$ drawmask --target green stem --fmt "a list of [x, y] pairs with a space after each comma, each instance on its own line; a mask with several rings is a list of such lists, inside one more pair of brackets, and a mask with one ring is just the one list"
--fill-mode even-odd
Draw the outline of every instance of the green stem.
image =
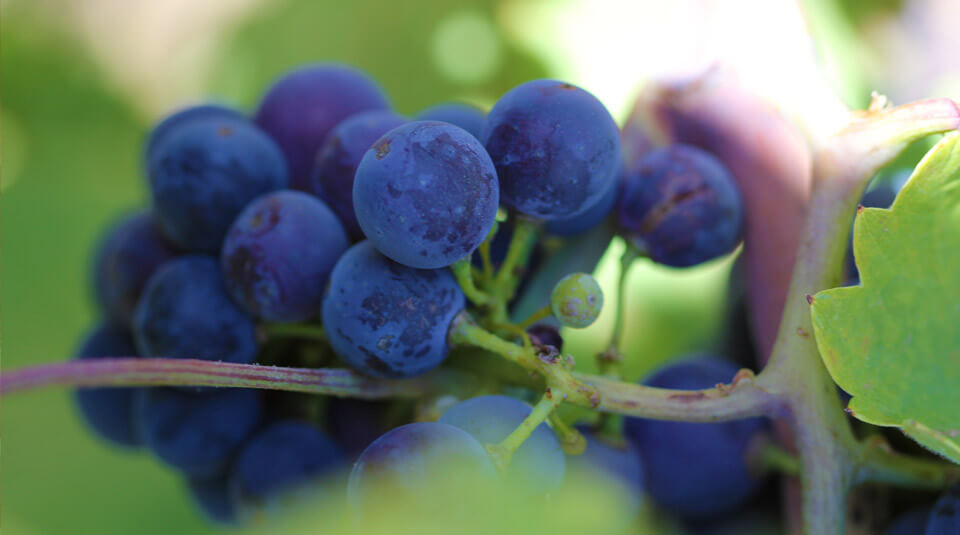
[[524, 329], [543, 319], [551, 316], [553, 312], [551, 307], [547, 305], [528, 317], [516, 326]]
[[960, 126], [960, 111], [950, 100], [924, 101], [889, 109], [882, 98], [877, 98], [869, 111], [852, 114], [850, 124], [833, 137], [815, 158], [812, 196], [783, 315], [773, 350], [766, 369], [756, 379], [772, 393], [782, 398], [790, 408], [792, 428], [805, 470], [801, 473], [803, 532], [812, 535], [840, 534], [845, 527], [846, 497], [855, 478], [858, 446], [847, 422], [833, 383], [821, 359], [814, 339], [809, 308], [810, 295], [839, 284], [851, 219], [863, 190], [875, 172], [895, 157], [906, 144], [922, 137]]
[[802, 473], [802, 467], [800, 459], [770, 440], [764, 440], [762, 444], [757, 451], [757, 460], [762, 468], [766, 470], [772, 470], [780, 472], [796, 477]]
[[481, 306], [488, 304], [492, 301], [491, 296], [477, 288], [473, 279], [472, 266], [469, 259], [462, 259], [449, 266], [465, 296], [476, 305]]
[[548, 420], [553, 430], [561, 444], [563, 451], [568, 455], [580, 455], [585, 451], [586, 445], [586, 440], [582, 434], [575, 428], [570, 426], [560, 415], [556, 410], [550, 413]]
[[262, 332], [269, 338], [297, 338], [327, 342], [327, 338], [323, 328], [319, 325], [292, 323], [272, 323], [260, 325]]
[[495, 221], [486, 239], [481, 244], [478, 249], [481, 257], [482, 267], [481, 278], [482, 284], [487, 284], [493, 280], [494, 273], [494, 269], [491, 256], [491, 248], [492, 242], [496, 235], [499, 229], [499, 223]]
[[511, 241], [505, 258], [494, 279], [494, 286], [504, 306], [513, 298], [519, 283], [519, 278], [527, 264], [535, 242], [535, 238], [539, 230], [539, 223], [521, 216], [516, 216]]
[[19, 391], [49, 386], [86, 387], [159, 386], [197, 386], [254, 388], [372, 399], [400, 397], [420, 397], [426, 392], [436, 392], [466, 381], [454, 372], [440, 371], [408, 380], [386, 380], [369, 378], [349, 369], [310, 369], [227, 363], [193, 359], [127, 357], [74, 360], [4, 372], [0, 378], [0, 393], [5, 395]]
[[861, 444], [859, 460], [855, 477], [855, 483], [871, 482], [876, 483], [883, 483], [906, 487], [937, 490], [960, 480], [960, 466], [946, 462], [914, 457], [897, 453], [890, 448], [878, 434]]
[[530, 436], [537, 427], [546, 420], [553, 411], [562, 401], [561, 396], [557, 395], [548, 387], [545, 393], [534, 407], [531, 412], [518, 427], [499, 443], [495, 445], [488, 445], [487, 449], [500, 471], [504, 472], [509, 465], [513, 454]]

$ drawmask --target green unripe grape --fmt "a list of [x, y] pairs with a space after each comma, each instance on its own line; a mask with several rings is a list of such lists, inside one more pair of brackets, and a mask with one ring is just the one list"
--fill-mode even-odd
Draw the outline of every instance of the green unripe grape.
[[551, 296], [551, 308], [554, 316], [564, 325], [576, 328], [584, 328], [595, 322], [599, 315], [603, 305], [603, 293], [596, 279], [587, 273], [573, 273], [564, 277], [554, 286]]

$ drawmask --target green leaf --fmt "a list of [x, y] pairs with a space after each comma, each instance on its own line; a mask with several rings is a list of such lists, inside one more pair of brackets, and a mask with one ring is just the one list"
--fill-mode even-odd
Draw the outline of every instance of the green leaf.
[[924, 157], [890, 209], [862, 209], [855, 220], [854, 248], [862, 285], [818, 292], [812, 304], [812, 319], [821, 356], [833, 379], [853, 397], [848, 410], [858, 419], [876, 425], [898, 427], [918, 443], [960, 464], [960, 136], [956, 133], [946, 136]]

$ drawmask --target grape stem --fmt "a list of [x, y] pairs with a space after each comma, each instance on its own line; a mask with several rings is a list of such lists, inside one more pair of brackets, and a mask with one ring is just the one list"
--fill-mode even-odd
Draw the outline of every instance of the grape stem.
[[477, 306], [482, 306], [490, 304], [493, 300], [493, 297], [479, 289], [475, 284], [473, 276], [473, 269], [469, 259], [462, 259], [449, 266], [465, 296]]
[[858, 462], [854, 480], [858, 483], [883, 483], [906, 487], [929, 489], [940, 489], [960, 480], [960, 466], [945, 462], [912, 457], [895, 452], [879, 434], [866, 439], [860, 446]]
[[501, 474], [505, 472], [509, 466], [514, 453], [531, 435], [536, 428], [547, 419], [557, 406], [563, 401], [562, 396], [554, 392], [551, 388], [547, 387], [546, 391], [530, 413], [511, 433], [498, 444], [489, 444], [484, 446]]
[[29, 389], [49, 386], [88, 387], [153, 386], [200, 386], [257, 388], [370, 399], [419, 397], [452, 386], [451, 381], [461, 382], [455, 373], [445, 370], [411, 379], [399, 380], [372, 379], [348, 369], [296, 368], [227, 363], [193, 359], [119, 357], [76, 360], [30, 367], [12, 371], [5, 371], [0, 378], [0, 392], [4, 395]]
[[483, 284], [489, 283], [492, 279], [494, 275], [494, 270], [491, 257], [491, 248], [492, 242], [499, 228], [499, 223], [495, 221], [489, 232], [487, 237], [478, 248], [482, 263], [481, 280]]
[[530, 326], [541, 320], [551, 316], [553, 312], [551, 307], [547, 305], [537, 311], [518, 324], [516, 325], [523, 329], [525, 329]]
[[504, 323], [508, 320], [507, 305], [515, 295], [523, 269], [528, 264], [535, 240], [540, 228], [540, 223], [519, 215], [514, 215], [515, 222], [513, 226], [513, 232], [506, 256], [495, 276], [492, 285], [491, 291], [497, 298], [493, 318], [497, 322]]
[[821, 359], [814, 339], [809, 307], [814, 293], [839, 285], [851, 220], [862, 192], [875, 172], [892, 160], [910, 141], [960, 127], [960, 110], [948, 99], [922, 101], [895, 108], [886, 107], [884, 99], [877, 97], [868, 111], [852, 113], [848, 126], [835, 134], [815, 155], [811, 206], [803, 232], [781, 323], [767, 367], [757, 378], [774, 395], [782, 399], [789, 407], [791, 424], [804, 469], [801, 475], [802, 500], [802, 532], [811, 535], [841, 534], [845, 525], [846, 499], [850, 488], [857, 480], [860, 462], [859, 448], [844, 414], [834, 385]]
[[564, 453], [571, 455], [580, 455], [586, 450], [586, 440], [580, 432], [575, 428], [570, 426], [560, 415], [557, 411], [552, 411], [548, 418], [551, 427], [559, 440]]

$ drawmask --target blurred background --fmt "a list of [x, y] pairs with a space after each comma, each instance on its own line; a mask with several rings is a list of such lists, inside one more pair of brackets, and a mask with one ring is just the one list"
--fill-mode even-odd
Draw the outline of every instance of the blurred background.
[[[730, 67], [745, 85], [774, 101], [813, 137], [827, 131], [841, 119], [843, 107], [865, 107], [873, 89], [887, 94], [894, 103], [934, 96], [960, 97], [960, 2], [949, 0], [550, 0], [425, 0], [401, 5], [374, 0], [222, 0], [210, 3], [191, 0], [2, 0], [2, 101], [0, 240], [2, 244], [2, 368], [8, 369], [70, 357], [82, 333], [96, 321], [89, 283], [89, 256], [106, 224], [146, 202], [140, 159], [143, 135], [156, 119], [173, 108], [212, 97], [250, 111], [274, 77], [301, 63], [326, 60], [350, 63], [371, 73], [388, 91], [397, 110], [408, 115], [439, 101], [464, 100], [488, 107], [506, 90], [531, 78], [553, 77], [576, 83], [597, 95], [622, 122], [638, 89], [653, 78], [693, 75], [719, 62]], [[214, 530], [197, 515], [175, 475], [145, 455], [113, 451], [83, 429], [66, 390], [47, 390], [2, 400], [2, 525], [7, 534], [193, 534]], [[675, 271], [642, 265], [631, 271], [625, 347], [631, 379], [684, 352], [719, 347], [735, 292], [728, 283], [732, 258], [693, 270]], [[569, 347], [573, 355], [589, 355], [605, 346], [615, 303], [612, 297], [600, 323], [573, 335]], [[614, 244], [597, 269], [605, 286], [615, 279], [619, 244]]]

